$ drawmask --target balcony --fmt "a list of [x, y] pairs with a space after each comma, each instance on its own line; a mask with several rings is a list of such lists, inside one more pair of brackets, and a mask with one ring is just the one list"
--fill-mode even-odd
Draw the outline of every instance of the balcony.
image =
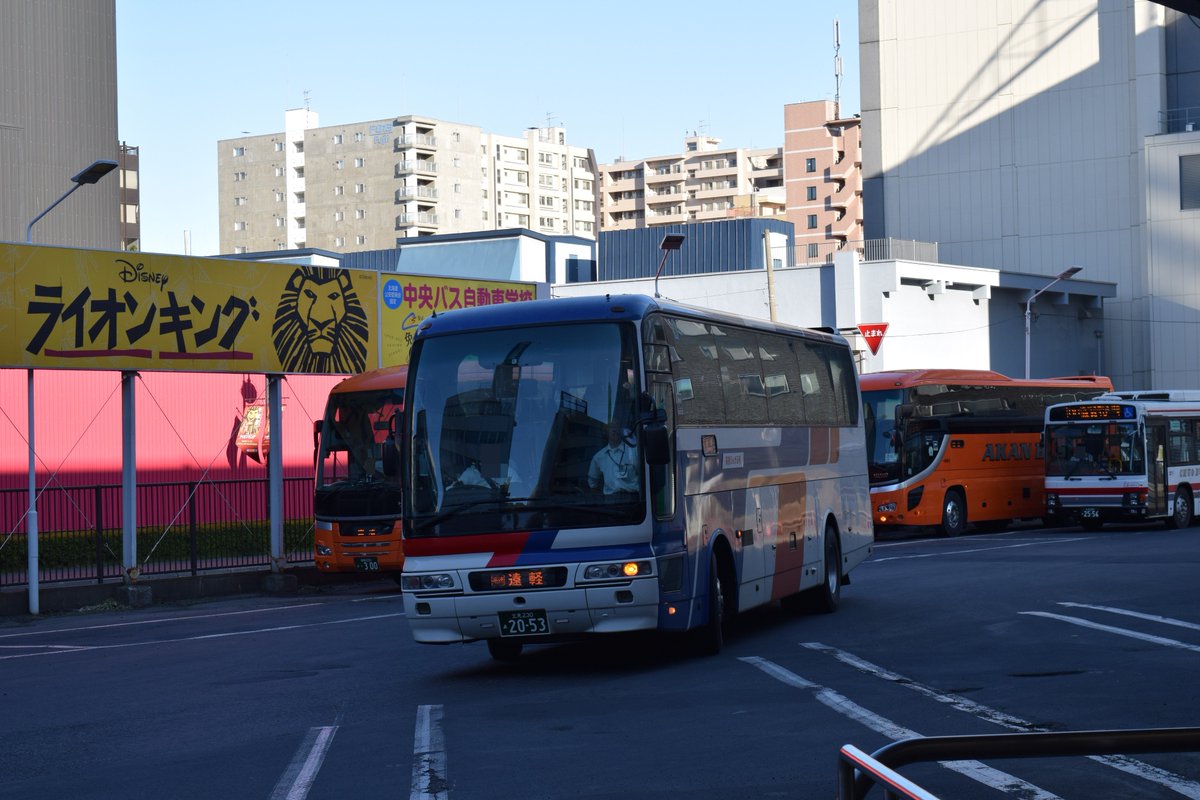
[[437, 149], [438, 144], [436, 136], [424, 134], [407, 134], [395, 137], [394, 144], [394, 149], [398, 150], [413, 148]]
[[396, 229], [401, 229], [416, 226], [429, 226], [433, 227], [438, 225], [438, 215], [434, 213], [421, 212], [417, 213], [405, 213], [396, 216]]
[[395, 170], [395, 177], [399, 177], [413, 173], [436, 174], [438, 170], [438, 164], [430, 159], [413, 159], [397, 162]]
[[419, 199], [438, 200], [438, 193], [437, 187], [427, 186], [407, 186], [396, 189], [396, 202], [405, 202], [410, 200]]

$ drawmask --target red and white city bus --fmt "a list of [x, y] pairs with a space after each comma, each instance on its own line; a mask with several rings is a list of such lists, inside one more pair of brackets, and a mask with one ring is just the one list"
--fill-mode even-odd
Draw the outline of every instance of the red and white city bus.
[[1046, 501], [1047, 515], [1065, 522], [1076, 522], [1086, 529], [1096, 530], [1106, 522], [1123, 522], [1162, 519], [1169, 527], [1184, 528], [1191, 526], [1196, 514], [1196, 498], [1200, 485], [1200, 390], [1154, 390], [1107, 393], [1090, 401], [1049, 406], [1045, 416]]
[[404, 421], [404, 600], [407, 619], [418, 643], [486, 642], [494, 658], [514, 658], [525, 645], [600, 633], [648, 630], [692, 632], [701, 651], [716, 652], [723, 644], [723, 622], [732, 614], [776, 600], [834, 611], [849, 572], [869, 554], [873, 543], [858, 385], [847, 341], [834, 334], [773, 324], [636, 296], [597, 296], [547, 300], [440, 314], [423, 322], [414, 340]]

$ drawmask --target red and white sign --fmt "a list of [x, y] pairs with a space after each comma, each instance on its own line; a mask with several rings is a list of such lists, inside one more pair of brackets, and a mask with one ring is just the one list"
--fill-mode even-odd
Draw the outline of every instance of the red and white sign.
[[872, 355], [876, 355], [883, 339], [888, 327], [888, 323], [870, 323], [857, 325], [857, 327], [867, 344]]

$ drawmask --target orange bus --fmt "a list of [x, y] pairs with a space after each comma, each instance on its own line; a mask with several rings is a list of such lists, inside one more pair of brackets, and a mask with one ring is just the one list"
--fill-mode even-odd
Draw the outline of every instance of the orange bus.
[[1020, 380], [987, 370], [923, 369], [862, 374], [860, 381], [863, 399], [872, 510], [876, 530], [907, 526], [936, 526], [944, 535], [960, 535], [971, 523], [980, 529], [1001, 530], [1012, 520], [1044, 517], [1044, 463], [1040, 447], [1045, 408], [1051, 404], [1088, 399], [1112, 389], [1110, 378], [1091, 376]]
[[315, 424], [314, 559], [319, 572], [391, 572], [398, 581], [403, 564], [400, 516], [401, 490], [396, 426], [402, 413], [407, 375], [407, 366], [384, 368], [349, 377], [335, 385], [329, 396], [323, 418]]

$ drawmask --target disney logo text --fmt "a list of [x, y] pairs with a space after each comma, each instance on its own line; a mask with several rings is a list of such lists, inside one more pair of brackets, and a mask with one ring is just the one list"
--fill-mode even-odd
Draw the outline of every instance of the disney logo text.
[[151, 283], [163, 288], [169, 279], [167, 273], [152, 272], [148, 271], [141, 262], [134, 264], [119, 258], [116, 263], [124, 265], [118, 273], [118, 277], [125, 283], [142, 282]]

